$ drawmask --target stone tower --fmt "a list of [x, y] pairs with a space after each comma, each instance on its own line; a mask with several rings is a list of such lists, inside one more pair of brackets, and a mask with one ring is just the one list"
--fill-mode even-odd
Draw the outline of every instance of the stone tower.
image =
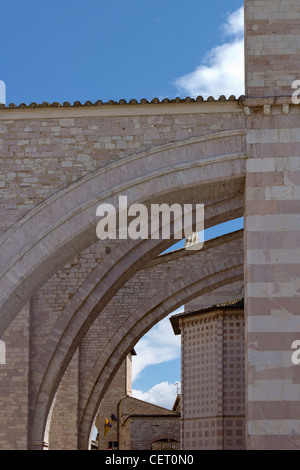
[[293, 82], [300, 78], [300, 4], [298, 0], [245, 0], [246, 99], [244, 103], [247, 120], [247, 144], [250, 157], [247, 162], [245, 202], [245, 265], [246, 367], [247, 391], [246, 395], [247, 445], [248, 449], [291, 449], [300, 447], [300, 428], [299, 399], [300, 369], [291, 363], [291, 344], [300, 337], [299, 306], [300, 268], [300, 140], [299, 117], [300, 107], [292, 104]]

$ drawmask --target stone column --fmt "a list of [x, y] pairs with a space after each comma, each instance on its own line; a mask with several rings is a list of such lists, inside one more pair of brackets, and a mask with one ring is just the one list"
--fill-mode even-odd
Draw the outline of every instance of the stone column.
[[20, 312], [1, 338], [5, 345], [5, 356], [0, 363], [0, 421], [1, 425], [0, 434], [0, 450], [27, 450], [28, 411], [29, 371], [29, 302]]
[[251, 156], [248, 161], [246, 184], [245, 219], [245, 284], [247, 331], [247, 348], [246, 361], [248, 384], [247, 411], [248, 417], [248, 448], [264, 449], [300, 448], [300, 366], [292, 365], [292, 342], [300, 339], [299, 295], [300, 291], [300, 128], [296, 127], [300, 120], [300, 107], [289, 107], [289, 114], [285, 114], [285, 105], [272, 106], [269, 115], [264, 115], [264, 106], [256, 107], [251, 109], [252, 115], [248, 120], [249, 129], [247, 139]]
[[79, 389], [78, 385], [79, 375], [79, 350], [77, 350], [72, 359], [64, 375], [57, 391], [51, 415], [49, 435], [49, 450], [78, 450], [78, 399]]
[[246, 56], [245, 64], [246, 70], [246, 97], [290, 96], [292, 82], [300, 79], [299, 73], [300, 67], [300, 4], [298, 0], [245, 0], [245, 34]]
[[[79, 355], [78, 350], [74, 355], [66, 371], [56, 392], [55, 398], [48, 416], [46, 428], [43, 443], [39, 442], [30, 442], [30, 448], [36, 449], [63, 450], [76, 450], [78, 446], [78, 406], [79, 384]], [[33, 401], [36, 391], [38, 377], [36, 373], [36, 364], [47, 340], [49, 334], [55, 323], [59, 310], [54, 308], [54, 299], [58, 297], [61, 291], [55, 291], [56, 287], [56, 279], [53, 278], [40, 289], [36, 293], [31, 300], [30, 319], [30, 357], [29, 380], [29, 386], [30, 410], [32, 414]], [[63, 294], [67, 291], [62, 289], [62, 293], [59, 298], [63, 300]]]
[[243, 103], [247, 121], [248, 132], [247, 139], [249, 158], [247, 166], [245, 201], [245, 264], [246, 366], [247, 394], [246, 398], [247, 436], [247, 448], [252, 449], [295, 449], [300, 447], [300, 367], [292, 363], [292, 342], [300, 339], [300, 317], [299, 313], [300, 269], [300, 108], [292, 103], [292, 82], [300, 78], [300, 4], [298, 0], [278, 0], [254, 1], [246, 0], [246, 88], [247, 98]]

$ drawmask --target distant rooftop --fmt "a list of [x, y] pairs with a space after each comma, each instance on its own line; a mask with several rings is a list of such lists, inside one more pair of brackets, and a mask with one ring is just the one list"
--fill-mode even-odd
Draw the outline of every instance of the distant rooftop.
[[170, 317], [170, 321], [172, 325], [175, 335], [179, 335], [181, 332], [179, 326], [179, 319], [191, 317], [211, 312], [230, 309], [243, 310], [244, 308], [244, 298], [238, 299], [217, 304], [201, 309], [196, 310], [177, 314]]

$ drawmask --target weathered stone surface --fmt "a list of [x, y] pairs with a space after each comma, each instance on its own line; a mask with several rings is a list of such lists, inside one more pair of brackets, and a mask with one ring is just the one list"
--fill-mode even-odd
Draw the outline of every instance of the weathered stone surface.
[[[202, 294], [240, 280], [245, 274], [246, 362], [246, 439], [248, 448], [299, 448], [299, 418], [294, 405], [299, 392], [299, 369], [289, 361], [290, 342], [300, 339], [298, 299], [300, 287], [299, 280], [300, 135], [299, 122], [300, 107], [292, 102], [292, 81], [299, 79], [299, 5], [297, 0], [246, 0], [246, 96], [238, 100], [191, 99], [146, 103], [86, 103], [19, 106], [0, 109], [1, 200], [0, 335], [6, 341], [7, 364], [0, 364], [1, 444], [5, 448], [43, 448], [46, 434], [56, 433], [61, 446], [74, 446], [77, 434], [79, 447], [86, 447], [87, 438], [97, 405], [132, 344], [152, 325], [183, 300], [187, 302]], [[224, 264], [222, 277], [222, 263], [206, 266], [207, 276], [201, 278], [201, 268], [194, 287], [191, 279], [180, 276], [181, 261], [177, 259], [172, 268], [171, 285], [164, 279], [165, 295], [146, 291], [144, 275], [150, 264], [162, 277], [156, 256], [170, 245], [171, 241], [149, 240], [141, 242], [102, 243], [97, 241], [95, 210], [100, 202], [116, 203], [118, 196], [126, 193], [130, 202], [205, 203], [206, 227], [245, 215], [244, 267]], [[114, 302], [127, 304], [127, 299], [138, 297], [145, 294], [145, 303], [128, 302], [128, 310], [135, 308], [137, 312], [133, 324], [124, 309], [116, 315], [117, 330], [110, 330], [110, 342], [104, 340], [102, 354], [97, 349], [92, 367], [77, 371], [84, 384], [80, 394], [74, 383], [64, 409], [64, 391], [72, 377], [63, 377], [75, 353], [88, 339], [97, 318], [105, 318]], [[78, 400], [78, 416], [70, 413], [70, 419], [77, 428], [68, 442], [59, 439], [59, 420], [62, 412]], [[52, 405], [53, 426], [48, 417]], [[187, 274], [196, 275], [194, 266]], [[18, 408], [19, 422], [14, 419]]]

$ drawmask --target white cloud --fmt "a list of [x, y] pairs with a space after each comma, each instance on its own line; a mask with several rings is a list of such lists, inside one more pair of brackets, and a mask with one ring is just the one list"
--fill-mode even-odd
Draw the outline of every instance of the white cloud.
[[143, 392], [139, 390], [133, 390], [132, 393], [134, 397], [147, 402], [170, 409], [173, 407], [177, 393], [177, 389], [175, 385], [167, 382], [162, 382], [152, 387], [148, 392]]
[[244, 35], [244, 8], [243, 6], [228, 16], [226, 23], [222, 26], [222, 28], [225, 34], [229, 36], [239, 36], [241, 40], [242, 39]]
[[244, 93], [244, 10], [242, 6], [241, 8], [229, 15], [226, 22], [222, 27], [223, 34], [233, 38], [221, 45], [214, 47], [205, 57], [202, 64], [192, 72], [176, 79], [174, 83], [181, 95], [187, 94], [193, 98], [200, 95], [204, 97], [224, 95], [228, 96], [233, 95], [240, 96]]
[[170, 316], [184, 310], [181, 308], [164, 319], [149, 331], [137, 344], [135, 348], [137, 355], [133, 357], [132, 369], [133, 381], [137, 378], [144, 368], [150, 365], [158, 364], [175, 359], [180, 357], [180, 336], [175, 336], [169, 320]]

